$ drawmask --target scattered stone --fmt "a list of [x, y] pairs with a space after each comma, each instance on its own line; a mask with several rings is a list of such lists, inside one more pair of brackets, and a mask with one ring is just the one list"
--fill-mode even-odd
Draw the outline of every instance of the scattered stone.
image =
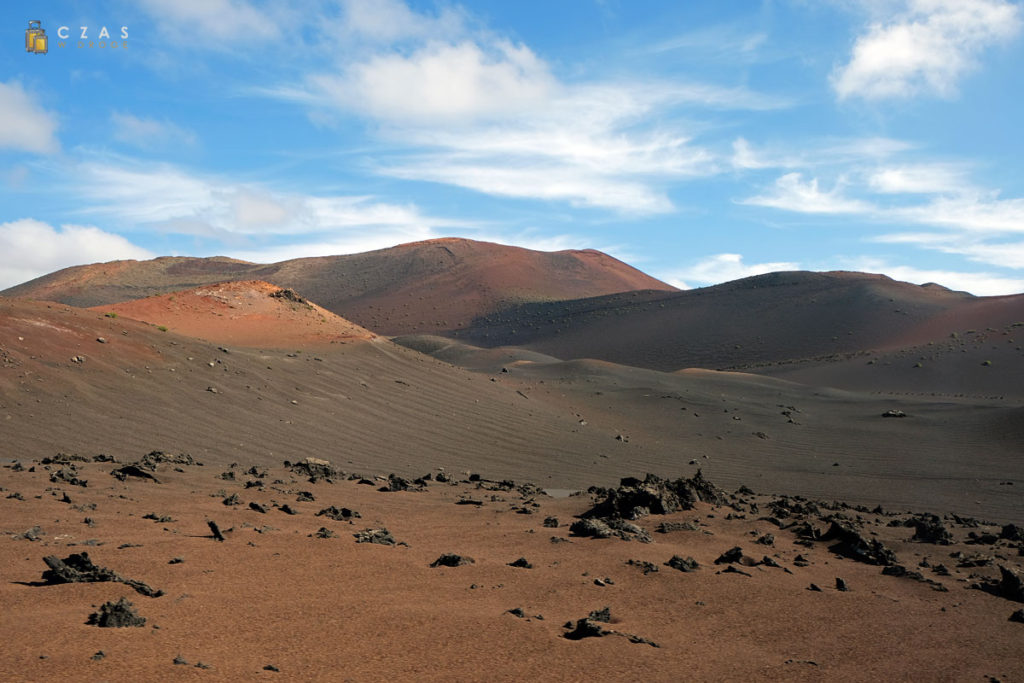
[[627, 565], [639, 567], [644, 575], [651, 573], [658, 572], [659, 570], [657, 566], [650, 562], [639, 560], [631, 559], [626, 562]]
[[441, 567], [455, 567], [472, 564], [476, 561], [472, 558], [467, 556], [461, 556], [457, 554], [445, 553], [440, 556], [430, 565], [432, 568]]
[[832, 552], [862, 562], [875, 565], [895, 565], [897, 561], [895, 554], [878, 540], [865, 538], [853, 527], [849, 524], [833, 521], [828, 532], [821, 537], [823, 541], [836, 540], [828, 549]]
[[1008, 524], [1003, 526], [1000, 532], [1000, 538], [1016, 542], [1024, 542], [1024, 529], [1014, 524]]
[[633, 643], [646, 644], [655, 647], [660, 647], [658, 644], [645, 638], [631, 634], [625, 633], [603, 628], [599, 622], [589, 618], [578, 619], [573, 625], [573, 622], [567, 622], [565, 628], [569, 631], [562, 636], [570, 640], [579, 640], [591, 637], [618, 636], [623, 637]]
[[218, 541], [222, 542], [226, 540], [219, 528], [217, 524], [213, 520], [208, 520], [207, 523], [212, 533], [213, 538]]
[[543, 524], [544, 528], [557, 528], [559, 525], [559, 521], [557, 517], [549, 516], [544, 519]]
[[336, 537], [335, 532], [325, 527], [321, 527], [313, 536], [323, 539], [332, 538]]
[[280, 672], [279, 668], [273, 665], [269, 664], [268, 664], [263, 667], [263, 670], [273, 672]]
[[812, 583], [809, 585], [807, 590], [814, 592], [822, 592], [822, 589], [814, 583]]
[[132, 603], [122, 597], [116, 602], [106, 602], [100, 607], [98, 612], [91, 613], [86, 624], [103, 628], [140, 627], [145, 626], [146, 618], [139, 616]]
[[516, 608], [507, 610], [506, 613], [512, 614], [514, 616], [518, 618], [525, 618], [526, 615], [522, 608]]
[[691, 479], [664, 480], [650, 473], [642, 480], [631, 477], [623, 478], [618, 488], [606, 492], [605, 498], [582, 516], [586, 518], [610, 518], [635, 520], [650, 514], [670, 514], [677, 511], [691, 509], [696, 502], [704, 502], [720, 505], [726, 502], [725, 493], [713, 485], [704, 478], [702, 473], [700, 469]]
[[699, 567], [698, 563], [691, 557], [684, 558], [678, 555], [673, 555], [665, 564], [665, 565], [683, 572], [689, 573], [697, 570]]
[[248, 508], [259, 513], [265, 514], [268, 512], [268, 508], [261, 504], [255, 501], [250, 502]]
[[179, 654], [174, 658], [173, 662], [175, 665], [186, 666], [190, 663], [186, 660]]
[[315, 516], [325, 516], [336, 521], [348, 521], [355, 518], [361, 518], [360, 513], [345, 507], [339, 508], [335, 506], [330, 506], [319, 511]]
[[162, 591], [153, 589], [146, 584], [142, 582], [122, 577], [112, 570], [93, 564], [86, 552], [72, 554], [62, 560], [54, 556], [47, 556], [42, 559], [49, 568], [42, 575], [43, 583], [51, 585], [70, 583], [109, 582], [121, 582], [148, 597], [157, 597], [164, 595]]
[[598, 622], [607, 623], [611, 623], [611, 618], [610, 607], [606, 606], [599, 610], [591, 611], [588, 616], [588, 619]]
[[104, 659], [106, 655], [105, 655], [104, 651], [100, 650], [92, 655], [91, 660], [96, 661], [100, 661]]
[[297, 495], [296, 502], [315, 502], [315, 497], [313, 493], [306, 491], [300, 491]]
[[13, 536], [12, 538], [18, 540], [39, 541], [43, 533], [40, 526], [36, 525], [31, 528]]
[[229, 496], [225, 497], [222, 501], [223, 505], [228, 506], [233, 506], [240, 505], [242, 502], [237, 493], [234, 493]]
[[1008, 620], [1012, 622], [1020, 623], [1024, 623], [1024, 609], [1019, 609], [1012, 613]]
[[126, 481], [128, 477], [132, 477], [149, 480], [156, 483], [160, 483], [158, 479], [149, 472], [136, 465], [126, 465], [112, 471], [110, 474], [121, 481]]
[[808, 559], [801, 554], [794, 558], [793, 564], [798, 567], [807, 567], [810, 563]]
[[901, 410], [895, 409], [891, 409], [884, 412], [881, 416], [885, 418], [904, 418], [907, 416], [905, 412]]
[[715, 573], [735, 573], [743, 575], [748, 577], [752, 577], [752, 575], [736, 568], [736, 566], [732, 564], [728, 564], [725, 569]]
[[911, 541], [943, 545], [947, 545], [951, 544], [953, 539], [952, 535], [942, 523], [941, 519], [935, 515], [923, 515], [909, 521], [916, 529]]
[[329, 483], [333, 483], [333, 479], [344, 477], [344, 473], [336, 469], [331, 465], [330, 461], [317, 458], [307, 457], [302, 462], [291, 464], [286, 461], [285, 466], [290, 468], [293, 473], [301, 474], [307, 477], [310, 483], [316, 483], [321, 480], [325, 480]]
[[387, 484], [379, 488], [379, 491], [384, 492], [397, 492], [401, 491], [418, 490], [412, 483], [405, 479], [392, 473], [388, 475]]
[[174, 519], [169, 516], [163, 515], [158, 516], [154, 513], [148, 513], [141, 518], [145, 519], [152, 520], [158, 523], [169, 523], [175, 521]]
[[722, 553], [714, 562], [716, 564], [730, 564], [737, 563], [746, 566], [757, 566], [757, 561], [743, 554], [741, 547], [737, 546]]
[[525, 557], [521, 557], [516, 560], [507, 564], [512, 567], [528, 569], [532, 569], [533, 566]]
[[774, 546], [775, 539], [774, 535], [770, 533], [766, 533], [756, 539], [756, 543], [769, 546]]
[[356, 543], [366, 543], [395, 546], [396, 542], [390, 532], [385, 528], [368, 528], [352, 535], [356, 538]]
[[1024, 603], [1024, 581], [1019, 573], [1015, 569], [1000, 565], [1000, 579], [987, 579], [971, 585], [971, 588], [976, 588], [1005, 599]]
[[694, 522], [662, 522], [656, 527], [655, 531], [659, 533], [665, 534], [678, 531], [698, 531], [699, 527]]
[[622, 519], [612, 518], [599, 519], [595, 518], [586, 518], [573, 522], [570, 528], [570, 534], [583, 537], [606, 538], [616, 537], [625, 540], [637, 540], [643, 543], [651, 543], [651, 537], [646, 531], [635, 525]]
[[172, 565], [184, 563], [184, 558], [180, 557], [174, 557], [167, 563]]
[[841, 592], [847, 592], [850, 590], [848, 585], [846, 581], [840, 577], [836, 577], [835, 582], [836, 589]]
[[478, 507], [483, 505], [483, 501], [475, 499], [467, 498], [461, 498], [454, 504], [459, 505], [473, 505]]

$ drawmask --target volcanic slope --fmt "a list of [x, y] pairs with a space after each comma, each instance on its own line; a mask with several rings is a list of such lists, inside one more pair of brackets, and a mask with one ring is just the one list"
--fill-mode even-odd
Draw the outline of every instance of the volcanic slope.
[[354, 340], [367, 340], [375, 337], [371, 332], [306, 300], [293, 291], [259, 281], [239, 281], [221, 283], [174, 293], [92, 308], [109, 317], [124, 316], [184, 335], [213, 342], [263, 348], [311, 349]]
[[[698, 372], [664, 373], [593, 361], [507, 364], [509, 372], [466, 370], [380, 338], [311, 349], [252, 348], [198, 340], [140, 322], [54, 304], [0, 298], [0, 420], [4, 426], [4, 452], [8, 458], [44, 457], [53, 453], [107, 453], [124, 460], [152, 450], [187, 451], [217, 466], [245, 460], [267, 465], [309, 456], [328, 458], [350, 470], [418, 476], [439, 466], [454, 471], [487, 471], [493, 477], [535, 481], [542, 486], [570, 489], [592, 484], [609, 485], [625, 474], [687, 475], [700, 466], [724, 484], [915, 509], [947, 510], [1024, 522], [1019, 496], [1001, 482], [1024, 480], [1024, 462], [1019, 457], [1021, 411], [1003, 401], [902, 399], [817, 390], [790, 382], [739, 373]], [[904, 410], [910, 417], [896, 421], [879, 417], [888, 409]]]
[[464, 239], [443, 238], [351, 255], [304, 258], [263, 265], [223, 258], [164, 257], [148, 261], [122, 261], [67, 268], [6, 290], [3, 295], [54, 301], [84, 307], [104, 305], [232, 280], [261, 280], [294, 290], [343, 317], [381, 334], [399, 334], [459, 329], [475, 319], [516, 303], [572, 299], [643, 289], [674, 291], [672, 287], [596, 250], [544, 252]]
[[[770, 366], [831, 362], [856, 357], [863, 366], [876, 352], [905, 350], [907, 358], [919, 346], [955, 346], [956, 353], [977, 346], [969, 336], [979, 332], [997, 335], [1005, 373], [1024, 371], [1024, 359], [1011, 331], [1024, 317], [1024, 295], [982, 298], [932, 285], [918, 286], [871, 274], [838, 272], [831, 273], [785, 272], [748, 278], [708, 288], [673, 293], [642, 291], [572, 301], [520, 305], [476, 320], [468, 329], [451, 332], [458, 339], [477, 346], [517, 346], [560, 358], [591, 358], [667, 371], [693, 367], [771, 372]], [[979, 366], [986, 359], [982, 356], [969, 362]], [[983, 381], [974, 387], [983, 390]]]

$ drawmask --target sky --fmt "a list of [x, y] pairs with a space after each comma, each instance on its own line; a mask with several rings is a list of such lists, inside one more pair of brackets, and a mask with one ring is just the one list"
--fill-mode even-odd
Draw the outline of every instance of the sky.
[[[1024, 291], [1024, 9], [1009, 0], [771, 0], [715, 1], [579, 0], [442, 2], [407, 0], [53, 0], [46, 3], [8, 0], [0, 8], [0, 289], [75, 264], [166, 256], [229, 256], [257, 262], [366, 251], [434, 237], [456, 236], [546, 250], [595, 247], [680, 288], [699, 287], [776, 270], [858, 270], [990, 296]], [[49, 42], [46, 55], [25, 51], [28, 21], [39, 20]]]

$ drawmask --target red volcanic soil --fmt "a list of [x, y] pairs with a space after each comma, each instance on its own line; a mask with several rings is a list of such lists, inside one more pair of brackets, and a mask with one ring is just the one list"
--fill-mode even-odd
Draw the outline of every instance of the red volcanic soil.
[[266, 348], [312, 349], [346, 341], [373, 339], [372, 333], [304, 299], [292, 291], [262, 281], [242, 281], [221, 283], [175, 293], [91, 308], [107, 315], [123, 316], [152, 324], [180, 334], [219, 343]]
[[297, 259], [268, 265], [254, 264], [221, 258], [206, 259], [166, 257], [143, 262], [127, 261], [71, 267], [6, 290], [4, 295], [63, 302], [75, 306], [98, 306], [231, 280], [263, 280], [279, 286], [291, 288], [333, 312], [383, 335], [455, 329], [469, 325], [476, 318], [515, 303], [572, 299], [640, 289], [675, 291], [672, 287], [596, 250], [544, 252], [464, 239], [448, 238], [407, 244], [361, 254]]
[[[569, 526], [605, 495], [553, 499], [535, 489], [454, 474], [454, 483], [426, 482], [422, 490], [379, 491], [390, 484], [383, 476], [359, 481], [342, 473], [314, 482], [282, 463], [217, 466], [176, 452], [156, 455], [146, 479], [110, 476], [126, 464], [24, 458], [0, 469], [0, 525], [0, 590], [1, 678], [5, 681], [76, 680], [538, 680], [651, 681], [704, 680], [1019, 680], [1024, 674], [1021, 647], [1024, 625], [1008, 618], [1023, 607], [1012, 591], [1022, 569], [1013, 530], [965, 519], [919, 517], [744, 492], [664, 515], [644, 515], [632, 521], [651, 541], [580, 537]], [[120, 582], [51, 584], [43, 578], [45, 556], [62, 560], [83, 551], [93, 563], [162, 593], [151, 598]], [[88, 625], [89, 616], [125, 597], [145, 624], [115, 628]], [[847, 527], [885, 567], [844, 557], [831, 521]], [[355, 542], [365, 529], [386, 529], [396, 545]], [[593, 637], [569, 639], [579, 620], [592, 616]], [[445, 553], [473, 559], [456, 567], [430, 566]], [[359, 513], [348, 521], [317, 514], [333, 506]], [[697, 568], [686, 573], [666, 564], [673, 558], [694, 560]], [[939, 533], [914, 540], [918, 524]], [[214, 540], [211, 520], [225, 539]], [[509, 566], [523, 557], [530, 567]], [[989, 585], [996, 594], [970, 588]]]

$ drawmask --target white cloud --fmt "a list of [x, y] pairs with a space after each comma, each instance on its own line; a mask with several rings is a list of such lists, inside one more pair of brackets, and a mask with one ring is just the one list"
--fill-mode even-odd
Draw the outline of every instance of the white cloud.
[[5, 148], [37, 153], [52, 153], [59, 150], [59, 144], [56, 137], [58, 123], [56, 115], [40, 106], [36, 99], [26, 92], [19, 82], [12, 80], [5, 83], [0, 82], [0, 150]]
[[743, 137], [738, 137], [732, 143], [733, 152], [730, 161], [733, 168], [739, 170], [758, 170], [770, 168], [788, 169], [793, 168], [813, 168], [817, 167], [881, 162], [896, 154], [910, 150], [913, 146], [909, 142], [883, 137], [873, 137], [842, 139], [828, 139], [812, 141], [802, 140], [797, 150], [793, 144], [778, 144], [756, 147]]
[[912, 245], [916, 247], [965, 257], [973, 261], [999, 267], [1014, 269], [1024, 269], [1024, 242], [993, 242], [980, 239], [976, 236], [959, 233], [937, 232], [913, 233], [904, 232], [881, 235], [871, 240], [879, 243]]
[[408, 55], [393, 53], [375, 55], [366, 61], [350, 65], [342, 75], [317, 75], [310, 77], [309, 86], [314, 95], [342, 109], [357, 111], [383, 121], [448, 123], [483, 117], [510, 117], [541, 104], [553, 93], [555, 82], [544, 63], [526, 46], [499, 41], [488, 51], [473, 42], [466, 41], [458, 44], [431, 43]]
[[183, 128], [167, 120], [158, 120], [115, 111], [111, 113], [111, 121], [113, 128], [113, 134], [115, 139], [145, 150], [161, 149], [169, 146], [184, 145], [192, 146], [196, 144], [197, 138], [193, 131]]
[[343, 233], [370, 230], [397, 233], [432, 233], [438, 227], [468, 227], [468, 222], [433, 218], [422, 214], [416, 206], [379, 202], [368, 196], [321, 196], [279, 191], [254, 183], [240, 183], [212, 176], [196, 176], [168, 164], [142, 167], [122, 157], [117, 163], [93, 162], [78, 165], [70, 182], [72, 191], [88, 204], [81, 212], [100, 215], [134, 227], [143, 225], [181, 234], [192, 234], [235, 240], [245, 236], [304, 235], [335, 233], [335, 239]]
[[868, 184], [874, 191], [886, 194], [925, 194], [960, 193], [970, 189], [964, 169], [946, 164], [919, 164], [877, 169], [869, 175]]
[[383, 43], [390, 43], [419, 38], [455, 38], [465, 32], [465, 19], [462, 12], [453, 7], [442, 7], [436, 17], [414, 12], [402, 0], [343, 0], [341, 28], [347, 35]]
[[969, 292], [978, 296], [993, 296], [1020, 293], [1024, 292], [1024, 279], [1008, 277], [986, 272], [969, 272], [925, 269], [901, 265], [892, 265], [878, 259], [864, 258], [854, 262], [853, 267], [859, 271], [882, 273], [894, 279], [919, 284], [936, 283], [954, 290]]
[[873, 23], [856, 41], [850, 61], [832, 72], [832, 85], [840, 99], [857, 96], [869, 99], [908, 97], [923, 93], [949, 97], [955, 94], [958, 81], [976, 65], [977, 55], [991, 45], [1007, 41], [1017, 35], [1021, 26], [1018, 7], [1004, 0], [909, 0], [905, 9], [887, 22]]
[[793, 212], [817, 214], [851, 214], [872, 212], [874, 208], [869, 204], [861, 200], [844, 197], [842, 193], [842, 182], [838, 182], [831, 191], [823, 191], [819, 189], [817, 177], [804, 182], [800, 173], [787, 173], [776, 180], [774, 190], [771, 194], [757, 196], [739, 201], [743, 204], [769, 207]]
[[58, 230], [46, 223], [31, 219], [23, 219], [0, 224], [0, 290], [66, 267], [96, 262], [124, 259], [151, 259], [155, 255], [133, 244], [123, 237], [91, 226], [63, 225]]
[[924, 205], [894, 209], [889, 212], [891, 217], [902, 220], [960, 230], [968, 233], [989, 234], [1024, 233], [1024, 198], [999, 199], [993, 196], [979, 196], [975, 194], [966, 194], [958, 197], [939, 197]]
[[707, 257], [686, 268], [672, 273], [662, 280], [681, 289], [689, 289], [693, 286], [703, 286], [716, 284], [772, 272], [797, 270], [801, 267], [796, 262], [770, 262], [746, 265], [741, 254], [723, 253]]
[[164, 32], [174, 38], [188, 43], [190, 47], [217, 48], [226, 47], [221, 41], [258, 41], [280, 37], [281, 18], [244, 0], [139, 0], [138, 5], [152, 16]]

